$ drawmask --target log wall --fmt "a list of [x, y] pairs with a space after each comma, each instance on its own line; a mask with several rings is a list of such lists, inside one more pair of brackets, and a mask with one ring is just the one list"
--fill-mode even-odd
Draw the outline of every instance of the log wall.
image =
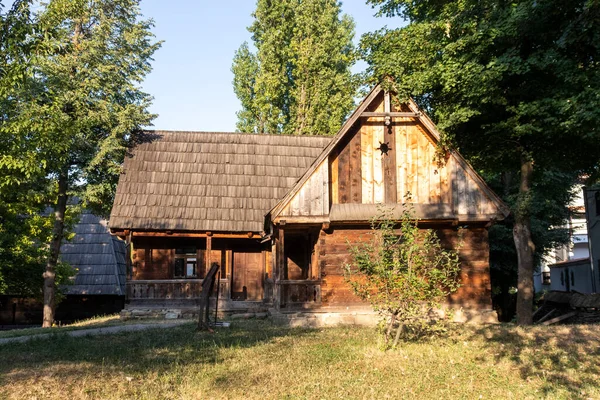
[[[371, 240], [371, 230], [367, 228], [353, 227], [351, 228], [335, 228], [328, 232], [322, 231], [319, 240], [319, 262], [322, 278], [322, 301], [324, 306], [331, 306], [335, 307], [362, 304], [361, 300], [355, 296], [343, 276], [343, 265], [352, 261], [348, 246]], [[459, 252], [462, 265], [460, 274], [461, 288], [448, 299], [449, 304], [474, 309], [491, 309], [491, 288], [489, 270], [489, 255], [488, 234], [485, 228], [474, 227], [463, 230], [462, 246]], [[449, 247], [455, 247], [459, 242], [458, 232], [452, 228], [441, 228], [436, 230], [443, 245]]]

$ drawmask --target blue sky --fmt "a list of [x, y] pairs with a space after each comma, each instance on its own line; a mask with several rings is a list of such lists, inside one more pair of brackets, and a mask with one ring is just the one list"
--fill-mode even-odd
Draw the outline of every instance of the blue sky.
[[[144, 90], [155, 98], [150, 111], [160, 115], [154, 122], [154, 129], [173, 130], [221, 131], [235, 131], [236, 112], [241, 107], [232, 89], [233, 76], [230, 70], [235, 50], [245, 41], [251, 41], [247, 28], [252, 22], [251, 14], [255, 7], [255, 0], [210, 1], [206, 0], [142, 0], [141, 5], [144, 17], [154, 19], [156, 26], [153, 31], [157, 39], [165, 42], [155, 55], [152, 72], [143, 83]], [[362, 0], [346, 0], [343, 4], [343, 11], [353, 17], [356, 25], [355, 43], [359, 40], [361, 34], [385, 27], [394, 28], [402, 24], [401, 18], [376, 18], [374, 10]], [[356, 73], [365, 67], [363, 63], [354, 68]]]

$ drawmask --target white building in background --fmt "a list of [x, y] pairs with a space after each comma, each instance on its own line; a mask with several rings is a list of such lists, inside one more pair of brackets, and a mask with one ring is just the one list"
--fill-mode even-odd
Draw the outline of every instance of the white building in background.
[[590, 293], [595, 291], [595, 285], [592, 278], [590, 259], [590, 247], [584, 195], [585, 188], [580, 187], [574, 200], [569, 207], [570, 213], [566, 228], [569, 232], [570, 242], [564, 246], [557, 248], [545, 257], [539, 271], [534, 274], [534, 285], [536, 292], [546, 290], [569, 291], [575, 291], [583, 293]]
[[581, 187], [578, 195], [570, 208], [571, 214], [568, 223], [569, 234], [571, 239], [569, 244], [557, 249], [547, 256], [539, 272], [534, 275], [534, 284], [536, 292], [544, 290], [569, 291], [576, 291], [582, 293], [596, 293], [600, 291], [600, 189]]

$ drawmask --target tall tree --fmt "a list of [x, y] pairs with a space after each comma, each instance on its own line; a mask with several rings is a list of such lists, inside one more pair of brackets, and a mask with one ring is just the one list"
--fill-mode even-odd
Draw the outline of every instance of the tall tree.
[[255, 21], [249, 29], [257, 54], [251, 52], [246, 42], [235, 54], [232, 69], [234, 76], [234, 90], [243, 108], [238, 114], [237, 130], [246, 132], [331, 135], [336, 132], [352, 107], [356, 85], [350, 69], [356, 59], [353, 44], [354, 24], [349, 16], [341, 14], [341, 4], [336, 0], [258, 0], [254, 15]]
[[139, 0], [51, 0], [39, 8], [33, 17], [34, 28], [30, 39], [34, 44], [25, 73], [29, 81], [23, 90], [14, 90], [14, 111], [12, 118], [2, 121], [1, 132], [15, 142], [24, 144], [22, 153], [42, 168], [36, 176], [47, 180], [53, 196], [54, 222], [44, 276], [44, 327], [52, 326], [54, 317], [56, 268], [65, 229], [65, 217], [69, 196], [78, 196], [88, 207], [103, 212], [111, 204], [122, 161], [128, 149], [138, 142], [147, 139], [141, 128], [150, 125], [154, 116], [147, 111], [152, 98], [141, 91], [139, 84], [150, 69], [151, 56], [160, 44], [153, 41], [152, 21], [140, 20]]
[[[595, 0], [518, 0], [509, 2], [501, 0], [434, 1], [430, 0], [369, 0], [384, 15], [405, 17], [411, 24], [399, 30], [374, 32], [362, 38], [362, 47], [374, 81], [386, 76], [395, 77], [394, 86], [404, 96], [412, 95], [434, 118], [445, 134], [447, 144], [454, 143], [479, 170], [515, 179], [517, 190], [512, 206], [514, 218], [513, 235], [518, 261], [517, 322], [530, 325], [532, 317], [534, 253], [535, 249], [531, 225], [536, 188], [545, 184], [549, 173], [553, 178], [595, 173], [600, 157], [600, 91], [599, 47], [600, 43], [600, 3]], [[565, 196], [561, 195], [557, 200], [563, 208]]]
[[43, 263], [47, 255], [46, 247], [39, 245], [48, 241], [51, 233], [51, 222], [43, 213], [49, 197], [42, 164], [35, 153], [35, 148], [27, 133], [17, 121], [21, 108], [22, 99], [33, 95], [34, 80], [31, 74], [31, 59], [38, 42], [35, 38], [34, 22], [31, 15], [29, 0], [16, 0], [9, 9], [5, 9], [0, 0], [0, 293], [40, 297], [41, 296]]

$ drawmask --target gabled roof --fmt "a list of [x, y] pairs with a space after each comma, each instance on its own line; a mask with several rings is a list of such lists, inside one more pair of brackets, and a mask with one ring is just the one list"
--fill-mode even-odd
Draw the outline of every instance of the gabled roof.
[[[299, 192], [303, 186], [324, 162], [325, 163], [334, 150], [344, 139], [349, 134], [368, 108], [384, 90], [380, 85], [376, 85], [362, 101], [328, 145], [314, 161], [311, 166], [302, 176], [291, 189], [269, 212], [271, 219], [277, 218]], [[481, 177], [459, 153], [451, 150], [450, 154], [462, 168], [471, 180], [472, 179], [478, 187], [493, 203], [498, 208], [500, 218], [510, 215], [510, 210], [504, 203], [488, 186]], [[427, 115], [421, 111], [415, 102], [410, 98], [406, 105], [407, 105], [417, 122], [423, 125], [437, 143], [440, 139], [440, 134], [435, 125]]]
[[72, 240], [63, 244], [60, 251], [61, 260], [68, 263], [79, 271], [75, 276], [73, 285], [66, 285], [64, 288], [67, 294], [78, 295], [125, 295], [126, 246], [125, 242], [111, 235], [107, 226], [107, 221], [86, 211], [81, 214], [79, 221], [74, 228], [74, 236]]
[[268, 210], [289, 191], [332, 138], [326, 137], [200, 132], [153, 131], [158, 138], [150, 143], [141, 144], [134, 149], [132, 157], [126, 158], [118, 185], [110, 220], [110, 229], [239, 232], [261, 232], [264, 226], [264, 217]]

